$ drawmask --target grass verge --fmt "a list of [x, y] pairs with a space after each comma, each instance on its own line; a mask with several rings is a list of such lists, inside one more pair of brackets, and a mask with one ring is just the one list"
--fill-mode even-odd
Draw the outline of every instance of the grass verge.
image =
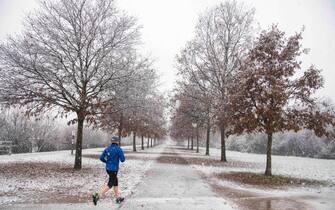
[[271, 188], [275, 187], [279, 188], [280, 187], [303, 186], [322, 186], [327, 185], [327, 183], [323, 181], [314, 180], [306, 179], [295, 178], [284, 176], [275, 175], [269, 176], [265, 176], [264, 174], [245, 172], [232, 172], [228, 173], [225, 173], [217, 174], [217, 177], [220, 179], [232, 181], [240, 183], [245, 184], [263, 187], [271, 187]]

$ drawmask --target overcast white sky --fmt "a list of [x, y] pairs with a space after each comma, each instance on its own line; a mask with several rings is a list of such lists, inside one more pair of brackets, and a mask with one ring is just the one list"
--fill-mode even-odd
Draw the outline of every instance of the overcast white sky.
[[[303, 57], [303, 62], [305, 66], [313, 64], [322, 69], [322, 73], [325, 79], [325, 87], [320, 94], [331, 99], [335, 102], [335, 0], [244, 0], [244, 2], [256, 8], [255, 21], [260, 25], [262, 29], [266, 29], [273, 23], [277, 23], [282, 30], [286, 31], [288, 35], [300, 30], [304, 24], [306, 28], [303, 36], [303, 47], [311, 49], [310, 54]], [[176, 71], [174, 68], [175, 56], [189, 39], [193, 38], [193, 30], [199, 14], [207, 8], [223, 1], [217, 0], [116, 0], [120, 8], [139, 18], [139, 22], [143, 27], [142, 31], [145, 53], [150, 55], [156, 60], [155, 65], [161, 75], [161, 87], [162, 91], [167, 91], [172, 89], [174, 84]], [[21, 21], [24, 16], [24, 12], [28, 12], [38, 7], [37, 0], [0, 0], [0, 40], [4, 39], [7, 34], [18, 32], [21, 26]]]

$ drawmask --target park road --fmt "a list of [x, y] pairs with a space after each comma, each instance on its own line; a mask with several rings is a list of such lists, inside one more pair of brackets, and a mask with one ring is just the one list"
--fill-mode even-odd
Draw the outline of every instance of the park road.
[[159, 210], [184, 210], [188, 209], [197, 210], [220, 210], [229, 210], [233, 209], [225, 200], [212, 191], [210, 186], [204, 182], [194, 168], [193, 168], [179, 160], [182, 152], [177, 146], [165, 145], [164, 151], [157, 159], [153, 166], [148, 172], [142, 183], [138, 185], [136, 193], [123, 204], [121, 205], [120, 209], [125, 210], [132, 209]]

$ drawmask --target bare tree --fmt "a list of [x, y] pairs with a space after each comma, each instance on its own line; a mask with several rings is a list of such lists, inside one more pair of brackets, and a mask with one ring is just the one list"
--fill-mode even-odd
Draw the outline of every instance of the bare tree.
[[67, 112], [74, 112], [78, 117], [71, 122], [78, 122], [76, 146], [76, 152], [74, 168], [81, 169], [82, 140], [83, 136], [83, 125], [85, 120], [92, 122], [97, 111], [102, 109], [114, 99], [113, 89], [120, 86], [130, 79], [135, 70], [129, 67], [136, 53], [134, 48], [139, 39], [139, 31], [134, 18], [126, 15], [116, 9], [113, 0], [100, 1], [96, 0], [89, 1], [83, 0], [60, 0], [56, 1], [45, 1], [41, 3], [41, 10], [27, 17], [21, 35], [9, 38], [6, 42], [0, 45], [0, 68], [1, 72], [0, 85], [0, 102], [11, 105], [18, 104], [27, 107], [29, 116], [55, 108], [59, 110], [60, 116], [65, 116]]
[[144, 113], [145, 114], [143, 119], [145, 123], [141, 125], [145, 125], [144, 130], [147, 131], [147, 136], [153, 139], [158, 139], [162, 138], [167, 134], [166, 123], [165, 110], [167, 107], [166, 99], [161, 95], [157, 93], [153, 93], [155, 94], [151, 95], [147, 98], [148, 102], [146, 110]]
[[215, 121], [221, 132], [221, 161], [226, 161], [225, 144], [225, 137], [229, 135], [229, 124], [231, 117], [231, 113], [228, 106], [230, 98], [228, 87], [232, 85], [234, 74], [239, 68], [241, 61], [246, 54], [251, 42], [252, 26], [254, 9], [250, 9], [245, 6], [234, 1], [226, 1], [211, 9], [201, 16], [197, 25], [195, 38], [189, 42], [178, 58], [179, 68], [181, 74], [188, 75], [188, 80], [191, 80], [194, 84], [198, 85], [201, 90], [212, 96], [211, 105], [213, 106], [207, 111], [215, 116]]
[[146, 114], [151, 108], [151, 96], [153, 96], [157, 90], [157, 75], [156, 70], [152, 68], [152, 61], [148, 58], [141, 58], [133, 64], [132, 68], [138, 70], [133, 74], [132, 79], [122, 86], [116, 89], [115, 100], [111, 105], [106, 107], [105, 111], [99, 118], [99, 126], [113, 133], [117, 130], [120, 137], [129, 135], [133, 132], [134, 150], [136, 150], [136, 135], [141, 133], [144, 135], [143, 129], [144, 129], [142, 124], [146, 122], [148, 125]]

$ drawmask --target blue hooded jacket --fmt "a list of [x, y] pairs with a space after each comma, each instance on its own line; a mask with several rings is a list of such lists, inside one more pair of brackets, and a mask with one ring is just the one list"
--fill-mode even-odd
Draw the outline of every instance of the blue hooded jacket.
[[104, 150], [99, 159], [103, 162], [106, 163], [106, 170], [111, 171], [118, 171], [119, 167], [119, 161], [124, 162], [125, 160], [124, 152], [123, 151], [118, 145], [119, 144], [112, 144]]

